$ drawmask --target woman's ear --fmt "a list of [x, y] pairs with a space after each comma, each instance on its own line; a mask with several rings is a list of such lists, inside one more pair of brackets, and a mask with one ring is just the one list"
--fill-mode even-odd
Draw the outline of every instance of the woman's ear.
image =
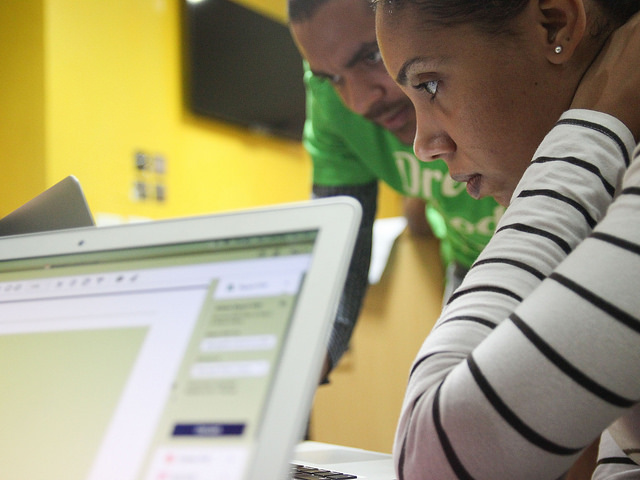
[[546, 37], [544, 40], [547, 59], [554, 64], [563, 64], [574, 54], [575, 50], [582, 40], [586, 30], [586, 12], [583, 0], [534, 0], [538, 4], [540, 24]]

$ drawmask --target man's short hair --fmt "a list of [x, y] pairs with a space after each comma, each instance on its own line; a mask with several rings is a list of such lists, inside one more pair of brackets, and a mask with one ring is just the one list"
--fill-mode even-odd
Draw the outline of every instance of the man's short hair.
[[291, 23], [299, 23], [313, 18], [318, 8], [327, 2], [333, 0], [288, 0], [288, 18]]

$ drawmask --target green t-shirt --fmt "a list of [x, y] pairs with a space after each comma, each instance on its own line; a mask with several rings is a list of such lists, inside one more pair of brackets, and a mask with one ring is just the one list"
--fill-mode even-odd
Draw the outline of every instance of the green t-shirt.
[[327, 80], [316, 77], [306, 68], [305, 75], [305, 84], [307, 88], [307, 120], [304, 131], [304, 144], [313, 162], [313, 182], [318, 185], [331, 186], [362, 185], [380, 179], [403, 195], [428, 200], [427, 219], [434, 233], [440, 238], [444, 263], [455, 261], [469, 268], [489, 240], [504, 209], [491, 198], [476, 200], [468, 195], [465, 184], [453, 181], [448, 174], [447, 165], [441, 160], [422, 163], [414, 154], [411, 145], [403, 144], [394, 134], [348, 109]]

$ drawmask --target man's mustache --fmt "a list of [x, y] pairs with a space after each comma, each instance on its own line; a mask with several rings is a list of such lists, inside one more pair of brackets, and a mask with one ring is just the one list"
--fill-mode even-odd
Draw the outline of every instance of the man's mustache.
[[367, 119], [374, 122], [392, 112], [396, 112], [406, 107], [407, 103], [401, 100], [399, 100], [392, 103], [383, 102], [379, 102], [373, 105], [364, 116]]

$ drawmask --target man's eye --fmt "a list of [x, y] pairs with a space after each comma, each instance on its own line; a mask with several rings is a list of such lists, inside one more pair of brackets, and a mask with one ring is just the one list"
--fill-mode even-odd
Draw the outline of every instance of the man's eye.
[[421, 83], [415, 87], [415, 88], [419, 90], [423, 90], [424, 91], [433, 97], [435, 97], [437, 93], [438, 87], [439, 82], [436, 80], [432, 80]]
[[332, 84], [332, 85], [337, 86], [342, 82], [342, 76], [338, 75], [328, 75], [323, 78], [328, 81]]

